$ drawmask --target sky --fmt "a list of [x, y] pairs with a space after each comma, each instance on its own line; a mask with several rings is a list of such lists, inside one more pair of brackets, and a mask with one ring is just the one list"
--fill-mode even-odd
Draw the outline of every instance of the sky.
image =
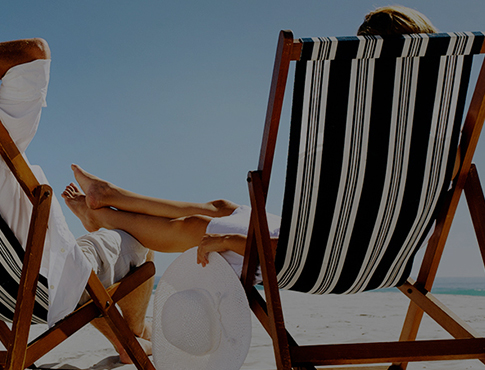
[[[365, 14], [377, 7], [395, 3], [381, 0], [292, 0], [199, 1], [123, 0], [58, 0], [38, 1], [17, 0], [3, 3], [0, 30], [1, 40], [41, 37], [48, 41], [52, 54], [51, 76], [47, 100], [37, 134], [27, 151], [30, 162], [41, 165], [61, 203], [68, 224], [75, 237], [85, 234], [83, 226], [63, 203], [60, 193], [73, 178], [69, 164], [77, 163], [87, 170], [122, 187], [142, 194], [161, 198], [200, 202], [224, 198], [240, 204], [250, 204], [245, 177], [248, 171], [256, 169], [257, 165], [278, 33], [283, 29], [291, 29], [296, 37], [354, 35]], [[484, 31], [485, 0], [401, 0], [399, 4], [414, 8], [425, 14], [440, 31]], [[466, 207], [462, 200], [437, 276], [483, 276], [484, 269]], [[290, 104], [285, 103], [267, 209], [270, 213], [281, 214]], [[156, 253], [157, 276], [161, 273], [177, 255]], [[485, 175], [485, 145], [483, 137], [475, 155], [478, 171]]]

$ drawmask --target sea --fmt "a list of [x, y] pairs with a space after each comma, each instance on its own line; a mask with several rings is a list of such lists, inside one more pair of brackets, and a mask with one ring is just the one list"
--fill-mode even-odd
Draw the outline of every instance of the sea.
[[[469, 296], [485, 296], [485, 276], [483, 277], [437, 277], [433, 286], [432, 293], [437, 294], [466, 295]], [[386, 292], [393, 291], [397, 288], [391, 288], [387, 289], [382, 289], [378, 291]], [[156, 289], [157, 284], [160, 279], [160, 275], [155, 278], [155, 285], [154, 289]], [[262, 289], [262, 285], [258, 285], [257, 288]]]
[[458, 295], [481, 296], [485, 296], [485, 277], [437, 277], [433, 286], [432, 292], [435, 294], [449, 294]]

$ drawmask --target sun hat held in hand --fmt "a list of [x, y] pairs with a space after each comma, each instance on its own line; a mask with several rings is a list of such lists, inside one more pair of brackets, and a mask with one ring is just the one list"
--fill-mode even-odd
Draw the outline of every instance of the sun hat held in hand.
[[218, 253], [209, 253], [209, 263], [204, 267], [196, 263], [197, 255], [197, 248], [192, 248], [181, 255], [168, 267], [158, 283], [154, 299], [153, 336], [152, 340], [154, 361], [157, 370], [173, 369], [182, 370], [235, 370], [240, 369], [248, 353], [251, 337], [251, 312], [243, 288], [233, 269]]

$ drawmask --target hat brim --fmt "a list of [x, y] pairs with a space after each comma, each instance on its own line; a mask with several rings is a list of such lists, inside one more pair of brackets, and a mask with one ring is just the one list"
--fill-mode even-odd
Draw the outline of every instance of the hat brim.
[[[196, 263], [197, 255], [197, 246], [180, 255], [165, 271], [158, 284], [154, 299], [153, 332], [153, 356], [157, 370], [167, 369], [188, 370], [233, 370], [240, 369], [248, 353], [251, 339], [251, 313], [245, 293], [239, 280], [233, 269], [219, 254], [214, 252], [209, 254], [209, 263], [204, 267]], [[210, 293], [215, 302], [219, 302], [219, 311], [223, 332], [218, 348], [208, 355], [200, 356], [191, 355], [170, 344], [163, 335], [161, 318], [164, 304], [171, 295], [177, 292], [196, 288], [203, 289]]]

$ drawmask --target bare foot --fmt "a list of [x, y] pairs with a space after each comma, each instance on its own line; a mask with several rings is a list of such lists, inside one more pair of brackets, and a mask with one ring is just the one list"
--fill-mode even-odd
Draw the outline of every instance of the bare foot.
[[[137, 339], [140, 345], [144, 351], [148, 356], [152, 355], [152, 345], [151, 341], [141, 338], [135, 338]], [[120, 348], [119, 353], [120, 358], [120, 362], [126, 364], [132, 364], [133, 362], [126, 351], [125, 352], [124, 348]]]
[[79, 166], [72, 163], [71, 168], [78, 183], [86, 195], [86, 203], [89, 208], [94, 209], [110, 206], [109, 199], [116, 190], [115, 186], [85, 171]]
[[101, 227], [98, 226], [94, 217], [94, 211], [88, 208], [86, 200], [86, 196], [79, 190], [75, 184], [71, 183], [72, 184], [68, 185], [62, 194], [66, 204], [73, 213], [80, 219], [87, 231], [92, 232], [97, 230]]

